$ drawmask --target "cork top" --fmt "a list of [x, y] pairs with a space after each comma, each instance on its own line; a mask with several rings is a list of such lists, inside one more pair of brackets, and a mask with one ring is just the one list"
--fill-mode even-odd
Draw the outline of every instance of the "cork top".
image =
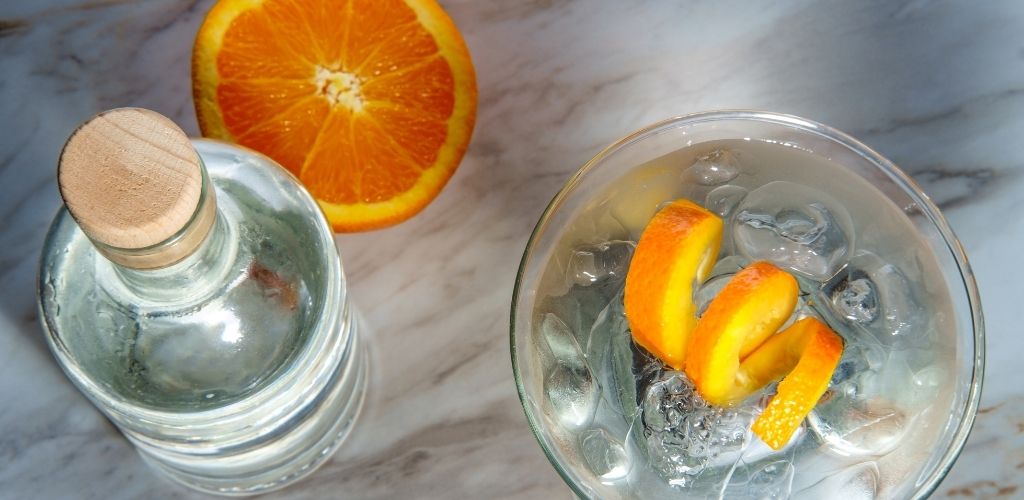
[[200, 234], [192, 234], [193, 247], [202, 241], [213, 219], [211, 213], [202, 218], [200, 211], [204, 188], [202, 163], [185, 133], [169, 119], [153, 111], [137, 108], [119, 108], [100, 113], [82, 124], [67, 141], [59, 159], [58, 182], [61, 195], [70, 213], [88, 236], [109, 258], [111, 253], [150, 254], [145, 264], [131, 267], [162, 267], [182, 258], [195, 248], [180, 248], [172, 255], [154, 258], [153, 251], [142, 250], [181, 238], [194, 220], [203, 220], [206, 227], [195, 228]]

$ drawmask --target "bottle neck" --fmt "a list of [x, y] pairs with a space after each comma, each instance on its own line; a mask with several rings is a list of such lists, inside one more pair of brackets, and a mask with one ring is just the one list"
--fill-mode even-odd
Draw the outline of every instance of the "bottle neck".
[[196, 207], [188, 223], [167, 240], [149, 247], [134, 249], [115, 248], [93, 240], [98, 252], [105, 256], [115, 276], [113, 285], [123, 284], [129, 294], [137, 298], [162, 303], [178, 303], [194, 301], [218, 290], [227, 278], [227, 274], [238, 253], [238, 240], [230, 223], [218, 209], [213, 185], [200, 158], [202, 182], [202, 191]]
[[[157, 269], [174, 265], [196, 252], [208, 237], [217, 215], [217, 207], [215, 191], [200, 158], [198, 165], [201, 179], [201, 188], [198, 200], [187, 222], [178, 228], [176, 232], [160, 242], [149, 246], [129, 248], [114, 246], [92, 237], [86, 227], [82, 227], [90, 238], [96, 249], [109, 260], [119, 266], [136, 269]], [[156, 228], [143, 226], [131, 228], [133, 232], [145, 232]]]
[[120, 277], [120, 281], [135, 295], [141, 298], [161, 302], [188, 302], [207, 296], [223, 286], [231, 267], [237, 256], [237, 238], [233, 237], [233, 229], [222, 214], [217, 213], [205, 239], [194, 252], [172, 265], [155, 269], [137, 269], [112, 263], [115, 273]]

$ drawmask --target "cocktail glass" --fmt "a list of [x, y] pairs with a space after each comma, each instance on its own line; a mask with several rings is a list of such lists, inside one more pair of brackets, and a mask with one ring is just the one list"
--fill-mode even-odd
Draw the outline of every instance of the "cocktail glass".
[[[717, 111], [674, 118], [644, 128], [607, 147], [571, 177], [546, 208], [526, 247], [515, 286], [510, 333], [513, 367], [521, 401], [531, 429], [554, 468], [578, 496], [585, 498], [667, 497], [787, 498], [922, 498], [934, 490], [954, 463], [971, 429], [980, 396], [984, 363], [983, 321], [977, 288], [963, 249], [937, 207], [905, 173], [870, 148], [836, 129], [795, 116], [753, 111]], [[796, 275], [801, 286], [797, 315], [822, 318], [845, 339], [845, 351], [828, 390], [787, 447], [774, 452], [748, 430], [772, 388], [735, 409], [710, 408], [698, 398], [683, 373], [671, 371], [632, 342], [622, 307], [623, 282], [636, 241], [653, 214], [667, 202], [687, 197], [723, 217], [726, 225], [721, 254], [709, 280], [695, 289], [695, 302], [703, 308], [733, 273], [754, 260], [769, 260]]]

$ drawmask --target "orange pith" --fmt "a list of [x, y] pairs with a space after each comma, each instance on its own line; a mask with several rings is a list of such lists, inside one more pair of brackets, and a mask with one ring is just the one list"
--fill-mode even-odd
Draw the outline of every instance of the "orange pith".
[[790, 439], [827, 389], [833, 373], [839, 362], [843, 349], [842, 339], [825, 324], [808, 316], [767, 341], [744, 361], [745, 368], [751, 373], [756, 373], [766, 380], [772, 380], [784, 373], [789, 372], [779, 384], [777, 392], [752, 427], [753, 432], [774, 450], [781, 449]]
[[696, 325], [695, 308], [692, 298], [694, 284], [705, 280], [719, 252], [723, 223], [717, 216], [688, 200], [678, 200], [660, 210], [646, 227], [638, 243], [626, 277], [624, 297], [625, 312], [634, 340], [674, 369], [683, 369], [690, 333]]
[[246, 145], [272, 157], [298, 177], [316, 198], [337, 231], [364, 230], [394, 224], [414, 215], [435, 197], [454, 172], [467, 147], [474, 123], [477, 93], [473, 68], [465, 45], [453, 23], [434, 0], [220, 0], [209, 13], [198, 34], [193, 55], [193, 93], [202, 134]]
[[791, 275], [766, 262], [756, 262], [738, 272], [712, 301], [698, 322], [687, 351], [686, 372], [703, 398], [713, 405], [727, 406], [736, 404], [762, 386], [752, 387], [739, 377], [741, 360], [756, 349], [786, 321], [794, 310], [798, 293], [798, 285]]

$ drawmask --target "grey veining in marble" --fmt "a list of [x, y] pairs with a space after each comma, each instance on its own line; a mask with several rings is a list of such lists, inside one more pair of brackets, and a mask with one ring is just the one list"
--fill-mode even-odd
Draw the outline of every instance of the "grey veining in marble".
[[[851, 133], [905, 168], [942, 207], [972, 260], [984, 299], [989, 351], [985, 391], [975, 431], [937, 497], [1024, 497], [1024, 393], [1018, 372], [1024, 353], [1021, 250], [1024, 244], [1024, 3], [1016, 1], [637, 2], [569, 0], [450, 0], [442, 2], [468, 39], [478, 73], [481, 106], [469, 154], [443, 194], [422, 214], [396, 228], [337, 238], [356, 301], [372, 326], [372, 394], [355, 434], [338, 455], [308, 480], [275, 496], [286, 498], [571, 498], [528, 431], [515, 391], [508, 352], [508, 310], [518, 261], [534, 222], [563, 181], [600, 148], [636, 128], [673, 115], [716, 108], [759, 108], [805, 116]], [[149, 107], [175, 118], [189, 133], [197, 133], [190, 95], [189, 61], [192, 39], [211, 1], [41, 0], [0, 4], [0, 402], [0, 498], [177, 498], [198, 496], [154, 476], [107, 421], [69, 384], [47, 350], [36, 320], [34, 281], [42, 237], [59, 203], [54, 178], [56, 157], [65, 138], [80, 121], [101, 109], [128, 105]]]

